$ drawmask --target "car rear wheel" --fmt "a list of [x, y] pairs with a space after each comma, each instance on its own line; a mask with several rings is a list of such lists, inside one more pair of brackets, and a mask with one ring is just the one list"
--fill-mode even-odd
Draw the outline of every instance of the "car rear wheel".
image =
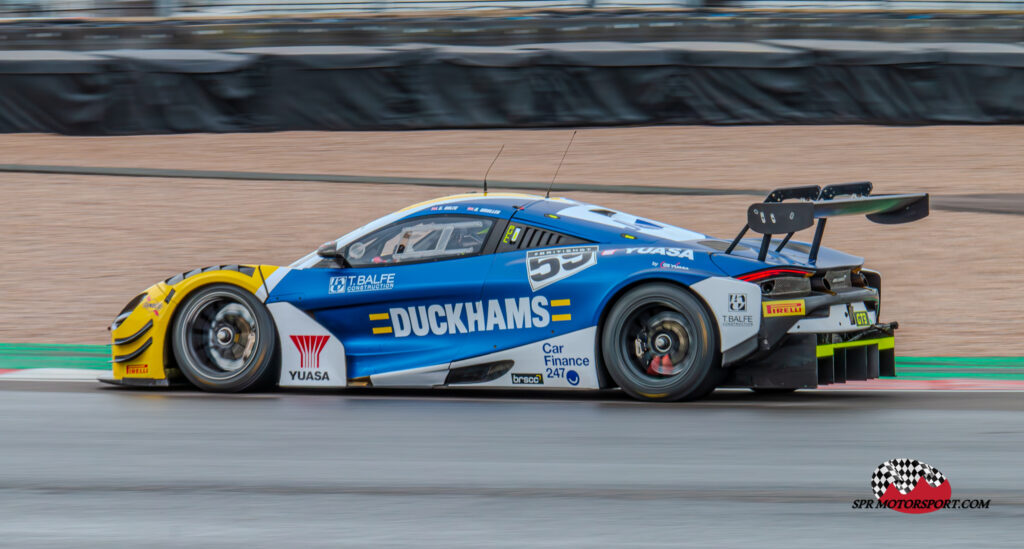
[[653, 283], [640, 286], [626, 293], [613, 305], [606, 318], [601, 337], [602, 353], [608, 372], [625, 392], [637, 399], [664, 401], [691, 400], [701, 398], [712, 392], [725, 374], [719, 366], [716, 336], [710, 316], [701, 302], [686, 290], [670, 284]]
[[172, 332], [172, 349], [178, 364], [186, 378], [201, 389], [214, 392], [238, 392], [255, 388], [267, 381], [271, 375], [276, 337], [274, 325], [269, 313], [262, 303], [246, 290], [228, 284], [216, 284], [201, 288], [188, 297], [176, 314]]

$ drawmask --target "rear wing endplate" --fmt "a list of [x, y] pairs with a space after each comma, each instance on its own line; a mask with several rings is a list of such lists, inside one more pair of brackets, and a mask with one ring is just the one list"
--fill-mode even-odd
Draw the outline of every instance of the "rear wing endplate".
[[[787, 234], [775, 251], [782, 251], [796, 232], [810, 227], [817, 221], [814, 238], [808, 256], [808, 263], [816, 263], [827, 218], [845, 215], [864, 215], [872, 222], [883, 224], [895, 224], [911, 222], [927, 217], [929, 213], [929, 195], [925, 193], [882, 195], [869, 196], [873, 185], [869, 182], [858, 182], [831, 185], [821, 188], [817, 186], [790, 187], [773, 190], [763, 202], [749, 206], [747, 214], [747, 223], [724, 253], [731, 253], [749, 229], [763, 235], [758, 257], [760, 261], [765, 261], [773, 234]], [[800, 201], [786, 203], [790, 198]]]

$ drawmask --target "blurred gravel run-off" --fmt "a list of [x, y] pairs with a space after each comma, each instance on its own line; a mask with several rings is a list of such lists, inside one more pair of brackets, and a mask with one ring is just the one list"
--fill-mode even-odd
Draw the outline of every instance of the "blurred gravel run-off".
[[[5, 209], [0, 225], [5, 241], [0, 248], [0, 341], [107, 344], [106, 326], [128, 300], [144, 288], [177, 272], [214, 264], [247, 263], [288, 264], [324, 242], [408, 204], [459, 191], [427, 187], [13, 174], [0, 174], [0, 193]], [[877, 192], [924, 191], [941, 194], [1017, 192], [1024, 169], [1024, 128], [1013, 126], [908, 128], [847, 126], [839, 127], [677, 127], [581, 129], [559, 175], [559, 182], [662, 185], [761, 190], [799, 184], [873, 180]], [[506, 145], [490, 176], [492, 180], [549, 181], [570, 133], [566, 130], [192, 135], [87, 138], [37, 135], [0, 135], [5, 163], [294, 172], [462, 178], [480, 178], [500, 145]], [[935, 211], [925, 221], [899, 226], [875, 225], [861, 218], [841, 218], [830, 221], [824, 244], [866, 257], [868, 266], [883, 272], [883, 319], [900, 320], [898, 352], [920, 356], [1024, 356], [1024, 320], [1015, 307], [1024, 273], [1024, 216]], [[613, 207], [729, 239], [740, 228], [751, 197], [651, 196], [572, 192], [564, 196]]]

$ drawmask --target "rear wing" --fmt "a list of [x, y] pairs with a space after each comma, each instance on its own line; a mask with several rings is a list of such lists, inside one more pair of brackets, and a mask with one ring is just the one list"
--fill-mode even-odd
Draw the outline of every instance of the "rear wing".
[[[753, 204], [748, 208], [747, 223], [725, 251], [727, 255], [734, 250], [749, 229], [763, 235], [757, 259], [764, 262], [774, 234], [787, 234], [776, 248], [776, 252], [782, 251], [796, 232], [812, 226], [817, 221], [814, 238], [808, 256], [808, 264], [816, 263], [827, 219], [831, 217], [846, 215], [865, 215], [872, 222], [883, 224], [895, 224], [911, 222], [927, 217], [929, 213], [929, 195], [925, 193], [882, 195], [871, 196], [872, 184], [868, 182], [833, 184], [825, 187], [813, 186], [790, 187], [773, 190], [762, 203]], [[799, 202], [783, 202], [792, 199]]]

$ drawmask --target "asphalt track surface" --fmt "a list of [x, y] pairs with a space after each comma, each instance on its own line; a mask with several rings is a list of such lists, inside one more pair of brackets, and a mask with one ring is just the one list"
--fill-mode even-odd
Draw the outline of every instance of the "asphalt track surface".
[[[1024, 398], [1020, 393], [811, 391], [768, 397], [743, 391], [719, 391], [705, 402], [667, 405], [632, 402], [619, 393], [424, 392], [355, 390], [321, 394], [283, 393], [220, 396], [184, 390], [154, 391], [125, 390], [86, 382], [0, 382], [0, 547], [341, 547], [866, 547], [1019, 547], [1024, 501], [1020, 456], [1024, 454]], [[888, 510], [852, 510], [852, 500], [872, 498], [868, 479], [878, 463], [897, 457], [919, 458], [938, 468], [950, 479], [954, 498], [992, 499], [988, 510], [945, 510], [927, 515], [906, 515]]]

